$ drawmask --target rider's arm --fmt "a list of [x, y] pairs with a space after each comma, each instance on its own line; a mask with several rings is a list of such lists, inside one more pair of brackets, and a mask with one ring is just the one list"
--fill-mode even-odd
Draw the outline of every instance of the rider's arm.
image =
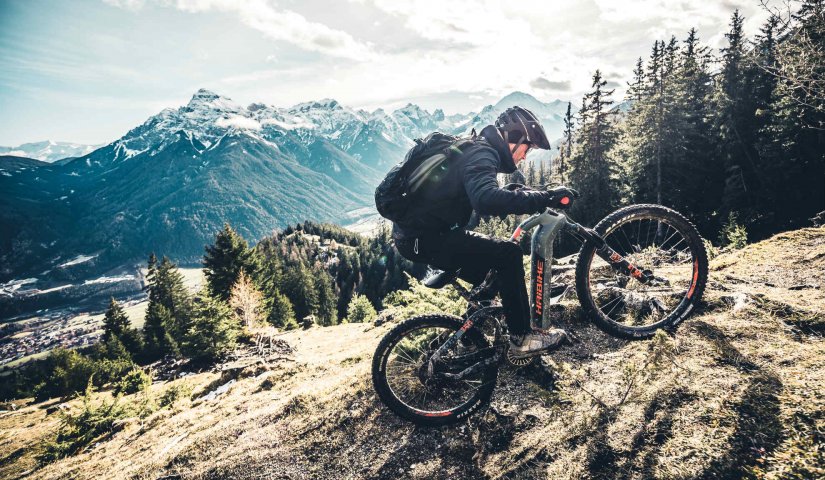
[[481, 152], [465, 164], [464, 179], [464, 185], [472, 206], [480, 215], [491, 215], [522, 214], [539, 212], [547, 206], [550, 199], [547, 192], [527, 190], [526, 189], [513, 191], [500, 188], [497, 182], [497, 162], [490, 152]]

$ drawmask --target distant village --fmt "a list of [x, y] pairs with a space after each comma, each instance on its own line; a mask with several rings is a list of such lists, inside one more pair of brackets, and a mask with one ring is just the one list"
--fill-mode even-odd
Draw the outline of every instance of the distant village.
[[[102, 317], [101, 312], [81, 312], [69, 310], [61, 310], [47, 313], [31, 319], [4, 325], [0, 333], [0, 368], [4, 368], [8, 365], [19, 360], [45, 352], [58, 347], [69, 348], [80, 348], [95, 344], [99, 339], [102, 333]], [[126, 306], [138, 303], [143, 299], [133, 299], [123, 303]], [[25, 362], [19, 362], [10, 368], [14, 368]]]

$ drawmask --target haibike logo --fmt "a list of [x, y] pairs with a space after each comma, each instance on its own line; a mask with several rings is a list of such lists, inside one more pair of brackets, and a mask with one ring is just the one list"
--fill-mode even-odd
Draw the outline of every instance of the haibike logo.
[[536, 266], [536, 276], [535, 297], [536, 314], [541, 318], [543, 311], [543, 280], [544, 260], [538, 260]]

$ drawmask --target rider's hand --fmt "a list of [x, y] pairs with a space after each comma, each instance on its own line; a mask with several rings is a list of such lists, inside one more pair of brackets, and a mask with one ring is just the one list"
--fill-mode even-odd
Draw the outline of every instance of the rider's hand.
[[554, 197], [560, 198], [566, 195], [574, 199], [581, 197], [578, 191], [570, 187], [562, 185], [560, 186], [553, 187], [546, 190], [551, 193], [552, 193]]
[[572, 202], [572, 200], [579, 197], [579, 193], [574, 189], [564, 186], [557, 186], [547, 190], [548, 195], [547, 202], [547, 206], [553, 208], [566, 208], [570, 206]]

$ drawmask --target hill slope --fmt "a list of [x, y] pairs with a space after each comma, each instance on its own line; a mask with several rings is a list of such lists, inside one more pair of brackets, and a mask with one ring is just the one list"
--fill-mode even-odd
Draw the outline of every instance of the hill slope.
[[[369, 381], [369, 365], [373, 348], [390, 326], [351, 324], [280, 334], [281, 349], [267, 361], [236, 363], [223, 373], [202, 373], [175, 380], [196, 386], [194, 398], [223, 384], [229, 391], [209, 401], [201, 397], [134, 422], [77, 455], [37, 469], [33, 459], [39, 440], [53, 434], [58, 419], [46, 413], [46, 405], [32, 405], [0, 417], [0, 477], [49, 478], [656, 478], [738, 478], [748, 474], [771, 478], [815, 478], [824, 472], [822, 431], [825, 426], [825, 345], [822, 338], [825, 325], [825, 228], [789, 232], [713, 259], [706, 306], [682, 325], [675, 337], [629, 343], [608, 337], [580, 319], [573, 303], [561, 323], [585, 340], [544, 358], [543, 366], [517, 371], [504, 370], [490, 410], [459, 426], [437, 429], [418, 428], [397, 418], [377, 401]], [[169, 385], [155, 384], [153, 391], [160, 392]]]

